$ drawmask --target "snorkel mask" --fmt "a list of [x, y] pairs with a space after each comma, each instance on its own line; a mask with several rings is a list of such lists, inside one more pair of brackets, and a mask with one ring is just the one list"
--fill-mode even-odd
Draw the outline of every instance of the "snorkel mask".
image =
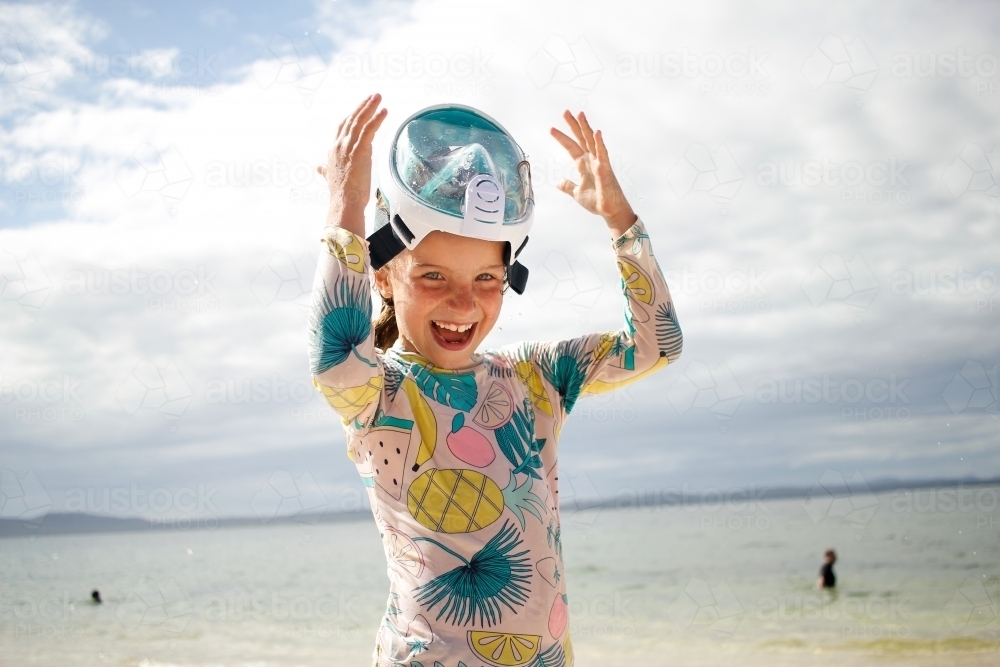
[[426, 108], [412, 115], [401, 124], [380, 167], [378, 178], [376, 231], [368, 238], [372, 270], [378, 270], [406, 248], [413, 249], [432, 231], [443, 231], [462, 236], [505, 243], [504, 259], [509, 286], [520, 295], [524, 290], [529, 271], [515, 259], [526, 245], [533, 217], [533, 200], [529, 165], [523, 152], [510, 135], [495, 121], [476, 109], [460, 105], [439, 105]]

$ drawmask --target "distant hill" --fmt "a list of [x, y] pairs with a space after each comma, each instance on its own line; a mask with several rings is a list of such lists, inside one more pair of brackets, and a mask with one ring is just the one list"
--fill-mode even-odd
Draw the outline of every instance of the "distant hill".
[[36, 535], [83, 534], [144, 531], [190, 530], [248, 526], [330, 523], [359, 520], [372, 517], [369, 510], [276, 517], [264, 521], [256, 517], [237, 517], [225, 518], [207, 517], [169, 520], [137, 518], [127, 518], [81, 513], [52, 513], [28, 520], [0, 518], [0, 538]]
[[[187, 517], [171, 520], [139, 518], [126, 518], [80, 513], [52, 513], [28, 520], [0, 518], [0, 538], [37, 535], [83, 534], [142, 531], [191, 530], [250, 526], [331, 523], [366, 519], [372, 517], [369, 509], [356, 511], [274, 517], [266, 521], [256, 517], [202, 518]], [[909, 481], [889, 479], [857, 482], [837, 487], [786, 487], [726, 490], [723, 494], [743, 494], [763, 500], [775, 500], [808, 497], [819, 492], [828, 493], [836, 497], [847, 497], [861, 493], [881, 494], [893, 491], [968, 486], [1000, 486], [1000, 476], [989, 479], [942, 479]], [[659, 490], [649, 489], [658, 493], [639, 495], [628, 503], [628, 507], [684, 504], [698, 501], [702, 496], [696, 492], [684, 498], [677, 493], [664, 493]], [[573, 499], [576, 509], [605, 508], [622, 508], [622, 498], [593, 498], [589, 499]]]

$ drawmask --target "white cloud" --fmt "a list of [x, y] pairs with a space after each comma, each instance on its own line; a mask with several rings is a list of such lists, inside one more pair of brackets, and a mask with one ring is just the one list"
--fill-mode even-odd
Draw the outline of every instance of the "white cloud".
[[[0, 32], [38, 43], [21, 61], [10, 55], [2, 84], [0, 148], [8, 186], [3, 205], [16, 224], [0, 231], [0, 251], [36, 258], [52, 289], [31, 317], [13, 302], [0, 301], [0, 367], [4, 380], [41, 382], [67, 374], [79, 380], [83, 417], [32, 421], [15, 411], [51, 406], [15, 401], [0, 404], [12, 457], [45, 476], [34, 448], [59, 448], [86, 462], [91, 453], [131, 448], [121, 461], [182, 462], [210, 454], [221, 459], [251, 452], [266, 456], [340, 440], [339, 428], [317, 397], [276, 399], [276, 391], [306, 382], [304, 315], [296, 298], [271, 297], [260, 278], [269, 270], [291, 286], [314, 259], [325, 206], [325, 186], [310, 170], [324, 157], [338, 120], [365, 95], [378, 89], [390, 111], [379, 145], [396, 122], [421, 107], [447, 99], [475, 105], [501, 120], [524, 145], [536, 168], [537, 219], [524, 261], [534, 273], [527, 289], [587, 293], [587, 300], [511, 298], [490, 344], [618, 327], [621, 311], [614, 264], [602, 225], [552, 187], [572, 165], [547, 132], [565, 108], [584, 109], [605, 134], [614, 159], [628, 167], [630, 198], [649, 227], [662, 268], [695, 275], [692, 283], [671, 282], [685, 339], [685, 357], [728, 369], [746, 395], [727, 423], [726, 438], [767, 442], [767, 454], [733, 448], [720, 465], [702, 457], [701, 440], [720, 437], [718, 425], [695, 414], [664, 417], [665, 392], [683, 375], [683, 365], [634, 387], [636, 440], [651, 457], [665, 429], [677, 429], [671, 474], [738, 485], [782, 474], [791, 459], [821, 470], [850, 442], [870, 479], [889, 470], [869, 452], [886, 444], [919, 475], [964, 474], [996, 466], [996, 455], [982, 446], [981, 411], [953, 416], [950, 431], [969, 433], [970, 468], [942, 462], [935, 449], [911, 444], [922, 429], [938, 429], [934, 416], [948, 411], [941, 392], [968, 359], [995, 360], [999, 291], [983, 282], [968, 293], [893, 288], [900, 271], [919, 281], [946, 271], [980, 277], [996, 268], [995, 201], [968, 187], [955, 198], [945, 177], [971, 144], [990, 154], [1000, 141], [990, 97], [980, 93], [975, 77], [928, 80], [894, 77], [888, 67], [895, 52], [989, 52], [995, 38], [955, 7], [889, 17], [890, 9], [866, 9], [863, 43], [880, 68], [859, 105], [845, 85], [814, 86], [802, 70], [828, 33], [852, 40], [856, 21], [838, 10], [731, 6], [726, 21], [699, 5], [664, 6], [662, 16], [622, 14], [615, 23], [595, 23], [593, 12], [540, 3], [516, 3], [493, 15], [491, 31], [458, 30], [468, 8], [457, 2], [418, 2], [392, 21], [374, 21], [377, 11], [323, 4], [316, 13], [320, 31], [340, 45], [333, 55], [293, 48], [301, 36], [274, 35], [261, 59], [247, 64], [241, 78], [202, 89], [125, 76], [67, 80], [73, 64], [95, 59], [93, 46], [109, 29], [70, 8], [0, 6]], [[912, 378], [912, 417], [903, 423], [844, 423], [843, 404], [762, 406], [752, 397], [761, 378], [804, 378], [826, 374], [866, 381], [893, 373]], [[172, 431], [155, 409], [124, 411], [115, 393], [143, 363], [176, 368], [193, 394]], [[829, 257], [864, 259], [866, 303], [861, 324], [841, 296], [810, 301], [810, 274]], [[671, 168], [691, 158], [691, 145], [726, 160], [728, 191], [699, 188], [724, 197], [726, 215], [711, 197], [679, 194]], [[564, 450], [571, 462], [599, 462], [618, 424], [587, 424], [566, 434], [580, 440]], [[787, 175], [815, 163], [838, 177], [813, 184], [758, 184], [760, 165], [771, 161]], [[73, 195], [46, 221], [15, 219], [31, 211], [16, 197], [59, 197], [64, 190]], [[178, 49], [137, 49], [136, 62], [166, 62]], [[270, 398], [242, 403], [241, 387], [259, 379]], [[43, 85], [26, 88], [20, 71], [48, 73]], [[574, 269], [545, 282], [553, 256]], [[886, 183], [893, 160], [907, 163], [902, 180]], [[539, 76], [540, 53], [558, 63], [548, 78]], [[159, 294], [149, 286], [154, 272], [170, 288]], [[71, 98], [67, 84], [91, 86], [80, 98]], [[735, 274], [770, 276], [753, 287]], [[605, 479], [627, 473], [627, 457]], [[209, 281], [191, 291], [190, 274]], [[717, 62], [737, 73], [713, 75]], [[363, 32], [345, 28], [371, 17]], [[129, 285], [115, 293], [115, 275]], [[811, 436], [826, 428], [829, 443]], [[352, 471], [336, 469], [337, 484]]]

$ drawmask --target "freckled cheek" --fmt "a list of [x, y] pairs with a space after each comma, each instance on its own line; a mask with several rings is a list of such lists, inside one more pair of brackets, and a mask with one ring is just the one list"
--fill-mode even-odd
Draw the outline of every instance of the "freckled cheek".
[[502, 305], [503, 297], [501, 288], [485, 288], [476, 296], [487, 320], [490, 321], [497, 319]]

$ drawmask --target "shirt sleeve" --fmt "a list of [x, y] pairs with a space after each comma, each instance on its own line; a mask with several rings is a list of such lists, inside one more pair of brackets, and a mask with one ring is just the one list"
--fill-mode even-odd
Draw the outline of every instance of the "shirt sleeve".
[[309, 359], [313, 383], [345, 423], [370, 416], [377, 406], [383, 383], [383, 366], [374, 346], [369, 255], [366, 240], [342, 228], [329, 226], [325, 228], [312, 292], [309, 322]]
[[675, 361], [682, 352], [682, 336], [666, 281], [653, 254], [649, 238], [642, 220], [638, 220], [627, 232], [613, 241], [624, 299], [624, 326], [616, 331], [596, 333], [558, 342], [529, 344], [517, 357], [529, 360], [558, 400], [562, 419], [569, 414], [580, 397], [612, 391], [637, 380]]

